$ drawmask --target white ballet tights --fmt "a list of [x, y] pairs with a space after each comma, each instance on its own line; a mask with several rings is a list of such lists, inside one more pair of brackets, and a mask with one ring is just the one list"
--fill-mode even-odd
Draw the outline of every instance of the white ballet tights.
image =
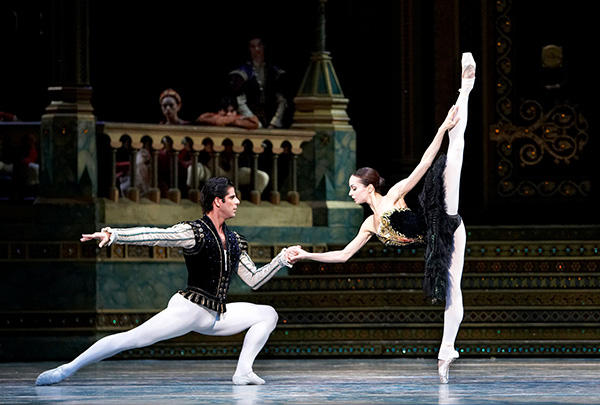
[[444, 315], [444, 327], [442, 340], [438, 356], [438, 359], [445, 360], [458, 357], [458, 353], [454, 348], [454, 343], [464, 314], [463, 303], [461, 288], [461, 282], [464, 260], [464, 254], [466, 242], [466, 236], [465, 227], [461, 220], [460, 226], [456, 230], [454, 234], [454, 249], [448, 274], [446, 292], [446, 303]]
[[449, 142], [447, 156], [446, 167], [444, 173], [444, 179], [446, 198], [446, 212], [450, 215], [454, 215], [458, 213], [460, 182], [461, 171], [463, 159], [464, 141], [464, 134], [466, 129], [468, 116], [468, 99], [471, 88], [463, 86], [455, 105], [458, 107], [458, 113], [459, 121], [454, 128], [449, 131]]
[[[461, 281], [464, 262], [464, 255], [466, 244], [466, 233], [463, 221], [454, 232], [454, 247], [447, 279], [446, 302], [444, 317], [444, 329], [438, 359], [447, 360], [459, 357], [458, 353], [454, 348], [454, 344], [464, 313], [461, 286]], [[449, 131], [449, 142], [446, 166], [444, 173], [444, 178], [446, 198], [446, 211], [449, 216], [458, 214], [460, 182], [464, 145], [464, 135], [467, 123], [468, 113], [468, 97], [473, 85], [474, 79], [464, 79], [457, 101], [459, 121], [455, 127]]]
[[60, 366], [65, 378], [71, 375], [84, 366], [100, 361], [123, 351], [150, 345], [160, 341], [180, 336], [193, 331], [202, 334], [216, 336], [230, 336], [249, 329], [246, 334], [236, 369], [235, 375], [245, 375], [252, 372], [252, 366], [255, 358], [266, 342], [270, 334], [276, 327], [278, 316], [275, 310], [270, 306], [247, 303], [235, 303], [227, 304], [227, 312], [220, 314], [197, 305], [189, 301], [179, 294], [175, 294], [170, 300], [166, 309], [157, 314], [141, 325], [126, 332], [106, 336], [95, 343], [70, 363]]

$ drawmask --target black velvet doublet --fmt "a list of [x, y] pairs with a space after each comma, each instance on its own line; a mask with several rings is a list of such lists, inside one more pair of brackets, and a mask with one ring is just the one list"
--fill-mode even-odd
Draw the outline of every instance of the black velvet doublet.
[[[226, 246], [224, 247], [215, 227], [210, 218], [206, 215], [201, 219], [185, 222], [192, 227], [196, 242], [194, 247], [183, 251], [188, 274], [188, 288], [178, 291], [188, 300], [222, 314], [226, 311], [226, 299], [230, 283], [232, 272], [236, 271], [242, 250], [247, 250], [247, 244], [244, 238], [235, 232], [229, 230], [224, 223], [223, 227], [226, 239]], [[223, 254], [226, 249], [227, 255]]]

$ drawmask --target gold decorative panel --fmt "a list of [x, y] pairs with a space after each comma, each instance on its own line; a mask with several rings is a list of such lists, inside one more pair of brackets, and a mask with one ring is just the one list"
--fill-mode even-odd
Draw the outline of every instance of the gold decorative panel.
[[[500, 201], [510, 198], [517, 201], [562, 200], [566, 198], [584, 200], [590, 196], [592, 187], [591, 175], [578, 164], [583, 158], [590, 137], [588, 122], [584, 116], [582, 107], [564, 94], [566, 68], [563, 65], [563, 47], [551, 44], [535, 49], [534, 41], [523, 46], [524, 39], [516, 36], [517, 31], [513, 17], [519, 16], [519, 5], [509, 0], [496, 0], [494, 35], [495, 52], [494, 57], [495, 69], [493, 99], [495, 110], [495, 117], [489, 127], [488, 139], [491, 143], [491, 196]], [[533, 66], [526, 61], [539, 60], [538, 66]], [[546, 34], [540, 33], [540, 39]]]

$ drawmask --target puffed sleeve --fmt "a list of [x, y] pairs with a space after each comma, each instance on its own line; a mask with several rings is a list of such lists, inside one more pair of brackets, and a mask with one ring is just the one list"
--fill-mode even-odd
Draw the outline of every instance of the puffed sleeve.
[[271, 278], [281, 269], [285, 267], [291, 268], [292, 266], [285, 258], [286, 247], [269, 263], [259, 268], [258, 269], [248, 254], [247, 242], [243, 236], [239, 235], [239, 240], [242, 251], [237, 270], [238, 276], [248, 285], [254, 290], [256, 290], [266, 283]]
[[193, 248], [196, 244], [196, 238], [192, 226], [188, 223], [179, 223], [168, 228], [144, 227], [122, 228], [115, 228], [107, 227], [102, 229], [102, 232], [108, 232], [111, 234], [108, 246], [114, 243], [121, 244], [127, 244], [170, 247], [181, 247], [187, 249]]

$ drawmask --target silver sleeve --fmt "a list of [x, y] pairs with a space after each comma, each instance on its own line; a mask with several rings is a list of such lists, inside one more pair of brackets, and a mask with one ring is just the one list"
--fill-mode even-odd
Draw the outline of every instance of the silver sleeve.
[[281, 269], [284, 267], [293, 267], [285, 258], [286, 249], [284, 248], [271, 262], [257, 269], [255, 264], [246, 252], [242, 252], [237, 272], [241, 279], [254, 290], [256, 290], [266, 283], [271, 278]]

